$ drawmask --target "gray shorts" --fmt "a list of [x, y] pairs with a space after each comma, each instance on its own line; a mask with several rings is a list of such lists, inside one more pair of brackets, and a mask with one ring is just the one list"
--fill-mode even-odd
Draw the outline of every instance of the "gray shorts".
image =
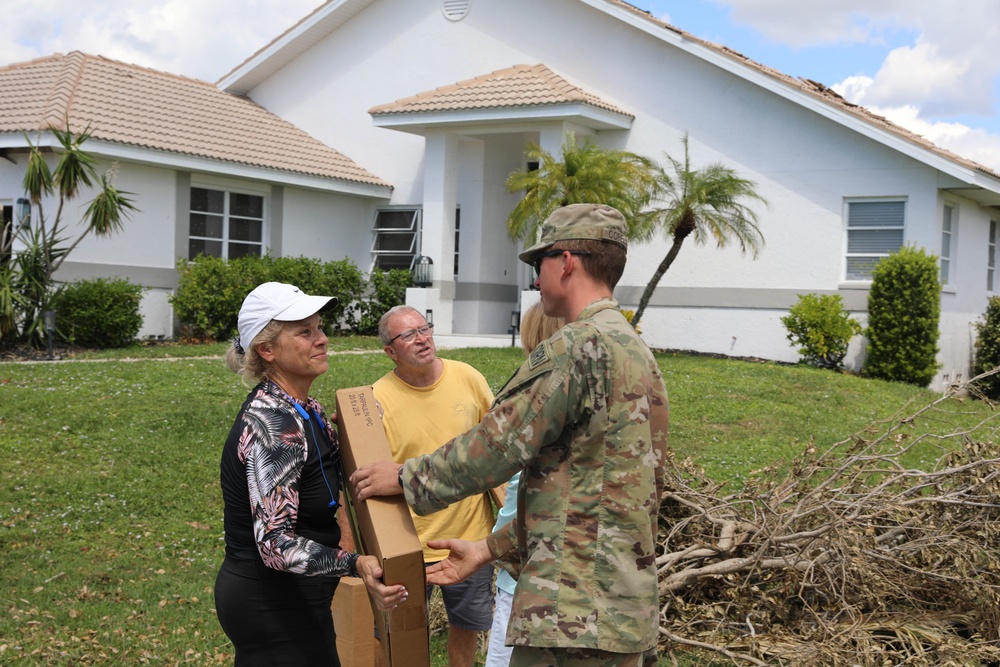
[[[462, 629], [478, 632], [489, 630], [492, 624], [494, 594], [492, 589], [493, 573], [493, 565], [488, 563], [464, 581], [454, 584], [439, 587], [447, 614], [449, 625]], [[427, 599], [429, 603], [434, 586], [430, 584], [427, 588]], [[426, 562], [425, 567], [435, 564]]]

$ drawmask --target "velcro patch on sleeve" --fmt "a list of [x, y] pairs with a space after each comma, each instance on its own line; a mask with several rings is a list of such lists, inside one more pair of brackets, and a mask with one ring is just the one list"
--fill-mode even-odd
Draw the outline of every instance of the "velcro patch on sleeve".
[[551, 350], [548, 341], [546, 341], [536, 346], [529, 356], [527, 363], [529, 371], [533, 371], [549, 362], [551, 358]]

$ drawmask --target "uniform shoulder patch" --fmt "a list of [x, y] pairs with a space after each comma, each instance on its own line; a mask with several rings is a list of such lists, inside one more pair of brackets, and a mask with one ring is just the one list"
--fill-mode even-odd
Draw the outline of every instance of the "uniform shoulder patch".
[[551, 357], [550, 352], [550, 348], [547, 341], [536, 346], [529, 356], [527, 363], [529, 371], [533, 371], [549, 361]]

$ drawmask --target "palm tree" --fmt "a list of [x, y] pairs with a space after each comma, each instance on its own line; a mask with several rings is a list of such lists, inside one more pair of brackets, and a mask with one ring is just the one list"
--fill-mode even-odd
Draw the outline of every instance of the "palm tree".
[[649, 159], [626, 151], [602, 148], [588, 138], [582, 145], [578, 145], [573, 134], [567, 134], [560, 156], [554, 156], [534, 144], [529, 144], [527, 155], [529, 162], [538, 162], [538, 169], [520, 170], [511, 173], [506, 182], [508, 192], [525, 192], [524, 196], [513, 209], [507, 220], [509, 237], [514, 240], [534, 240], [542, 223], [555, 209], [569, 204], [582, 203], [608, 204], [619, 210], [626, 219], [630, 237], [649, 236], [650, 215], [642, 211], [648, 204], [655, 185], [654, 176], [655, 165]]
[[[29, 147], [29, 156], [22, 186], [39, 212], [38, 228], [45, 266], [45, 278], [48, 282], [67, 256], [91, 232], [99, 236], [109, 236], [122, 230], [130, 212], [137, 210], [129, 197], [131, 193], [118, 190], [111, 181], [118, 167], [115, 163], [106, 174], [98, 176], [96, 159], [81, 147], [92, 136], [88, 127], [75, 135], [67, 128], [64, 132], [50, 126], [51, 131], [63, 148], [54, 172], [50, 171], [40, 147], [34, 145], [25, 134]], [[57, 252], [56, 247], [63, 239], [64, 226], [62, 215], [66, 203], [76, 197], [83, 188], [93, 188], [95, 181], [100, 182], [95, 196], [84, 213], [84, 229], [70, 245]], [[58, 207], [52, 224], [49, 228], [42, 209], [43, 197], [58, 194]]]
[[[41, 147], [32, 143], [25, 133], [29, 151], [23, 187], [35, 210], [31, 225], [19, 226], [4, 236], [0, 256], [13, 257], [0, 272], [0, 340], [15, 334], [20, 323], [21, 336], [36, 345], [41, 345], [44, 337], [42, 315], [55, 294], [53, 275], [67, 257], [90, 232], [103, 238], [122, 230], [130, 213], [137, 210], [128, 192], [118, 190], [112, 182], [116, 165], [107, 173], [98, 176], [96, 159], [81, 147], [91, 136], [89, 127], [75, 134], [68, 128], [64, 131], [49, 127], [62, 147], [54, 170], [50, 170]], [[96, 191], [83, 216], [82, 229], [72, 241], [67, 236], [70, 226], [62, 219], [66, 204], [84, 191]], [[47, 221], [43, 206], [46, 199], [54, 197], [57, 201], [55, 217]], [[14, 256], [12, 252], [16, 240], [24, 247]]]
[[668, 173], [661, 165], [656, 169], [657, 192], [654, 198], [664, 202], [664, 207], [651, 210], [654, 222], [672, 242], [667, 254], [658, 266], [643, 293], [631, 323], [637, 326], [659, 281], [672, 264], [686, 239], [693, 235], [695, 243], [702, 244], [712, 237], [720, 249], [733, 241], [738, 242], [743, 253], [750, 252], [756, 258], [765, 241], [758, 225], [758, 215], [748, 204], [755, 201], [767, 205], [766, 200], [757, 193], [754, 182], [738, 177], [735, 170], [717, 163], [692, 171], [689, 154], [688, 135], [683, 137], [684, 163], [666, 155], [674, 173]]

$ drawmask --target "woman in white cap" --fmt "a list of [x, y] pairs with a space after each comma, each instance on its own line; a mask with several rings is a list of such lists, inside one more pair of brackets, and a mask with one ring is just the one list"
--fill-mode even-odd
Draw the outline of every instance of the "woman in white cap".
[[256, 287], [244, 300], [238, 319], [239, 334], [227, 355], [226, 364], [253, 387], [236, 418], [223, 449], [220, 478], [224, 501], [225, 559], [216, 579], [215, 598], [219, 621], [235, 648], [235, 667], [339, 665], [330, 604], [340, 576], [360, 576], [380, 608], [391, 609], [407, 596], [402, 586], [385, 586], [378, 580], [383, 575], [376, 556], [360, 556], [339, 548], [341, 533], [336, 516], [342, 481], [339, 447], [335, 433], [319, 403], [308, 395], [312, 382], [328, 369], [327, 338], [322, 328], [321, 313], [337, 305], [336, 297], [306, 295], [293, 285], [271, 282]]

